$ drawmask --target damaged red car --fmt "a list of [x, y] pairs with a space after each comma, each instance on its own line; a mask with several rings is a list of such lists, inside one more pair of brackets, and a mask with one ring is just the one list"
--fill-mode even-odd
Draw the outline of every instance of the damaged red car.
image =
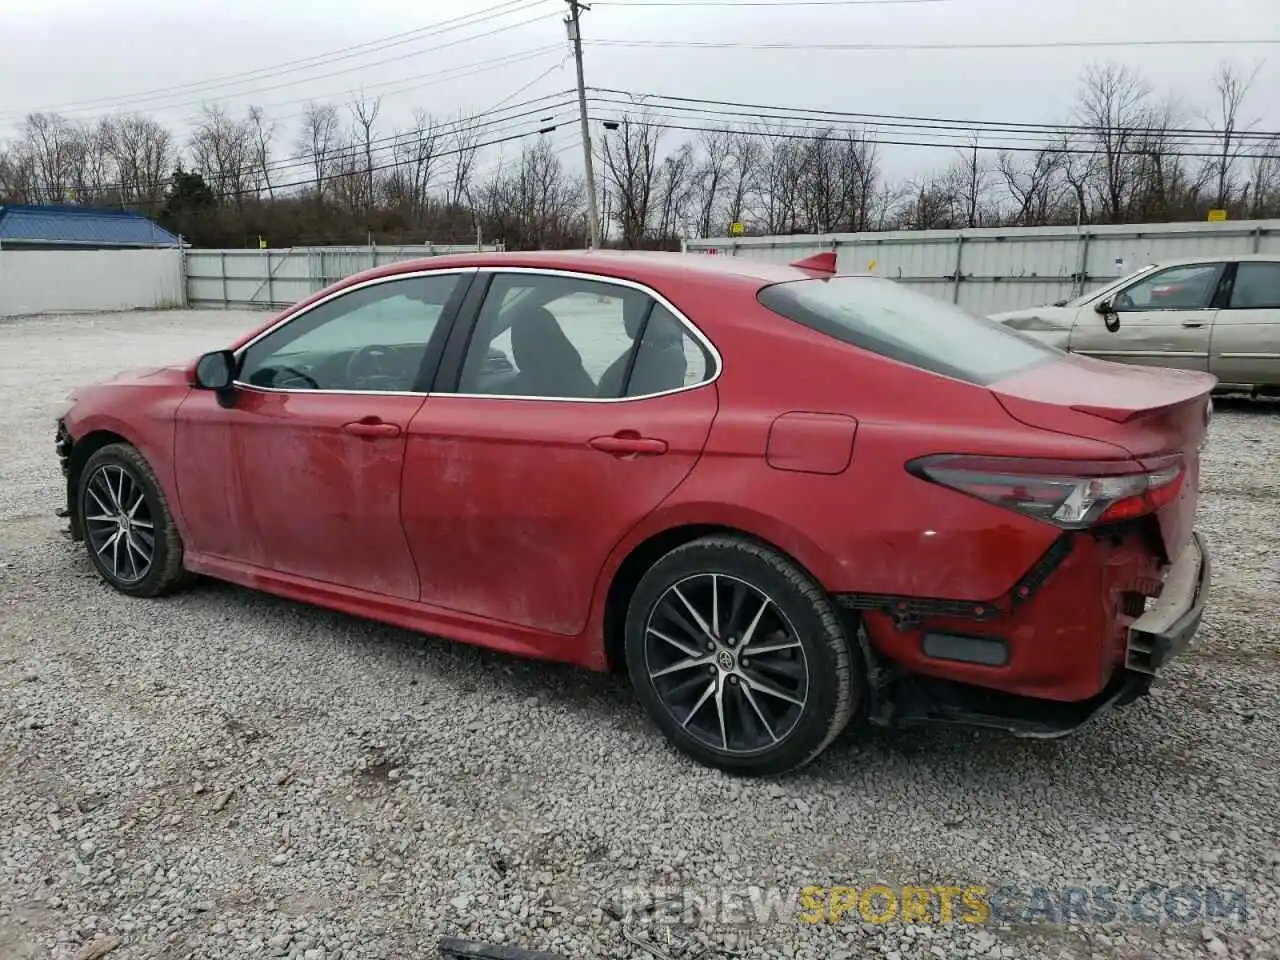
[[886, 279], [838, 274], [831, 254], [785, 266], [736, 258], [670, 254], [571, 252], [450, 256], [400, 264], [351, 277], [298, 304], [235, 343], [176, 367], [132, 373], [80, 390], [56, 427], [72, 533], [104, 580], [127, 595], [157, 597], [200, 575], [511, 654], [626, 672], [656, 727], [700, 763], [748, 774], [773, 774], [810, 762], [851, 724], [969, 723], [1036, 737], [1060, 736], [1139, 696], [1198, 630], [1209, 584], [1209, 555], [1194, 528], [1199, 458], [1211, 415], [1209, 374], [1118, 365], [1064, 353]]

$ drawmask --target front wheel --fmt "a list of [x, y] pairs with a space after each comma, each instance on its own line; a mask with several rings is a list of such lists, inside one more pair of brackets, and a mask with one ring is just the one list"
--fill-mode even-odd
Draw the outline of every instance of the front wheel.
[[78, 507], [87, 551], [100, 576], [115, 589], [132, 596], [153, 597], [170, 592], [191, 579], [182, 567], [183, 545], [166, 498], [151, 467], [137, 449], [126, 443], [113, 443], [94, 452], [82, 468], [78, 485]]
[[677, 547], [657, 562], [642, 579], [633, 596], [626, 621], [626, 656], [632, 683], [653, 720], [679, 749], [705, 765], [747, 775], [772, 775], [801, 767], [816, 758], [849, 723], [858, 701], [860, 683], [855, 677], [856, 656], [841, 618], [822, 588], [788, 558], [764, 545], [736, 536], [711, 536]]

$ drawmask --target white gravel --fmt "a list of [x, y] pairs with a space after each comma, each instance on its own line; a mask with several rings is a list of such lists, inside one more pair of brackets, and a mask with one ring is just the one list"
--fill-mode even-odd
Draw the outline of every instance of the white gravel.
[[630, 884], [686, 886], [702, 897], [773, 886], [791, 903], [804, 885], [939, 884], [1033, 887], [1112, 886], [1122, 907], [1141, 885], [1245, 887], [1248, 917], [1064, 926], [983, 924], [735, 923], [733, 915], [675, 924], [660, 950], [675, 958], [690, 933], [753, 957], [1021, 958], [1279, 956], [1280, 618], [1277, 614], [1280, 422], [1272, 408], [1220, 403], [1204, 477], [1203, 528], [1215, 553], [1215, 592], [1199, 643], [1153, 697], [1068, 742], [1043, 745], [949, 731], [848, 736], [803, 774], [777, 783], [740, 782], [691, 764], [668, 748], [618, 680], [505, 658], [208, 582], [168, 601], [131, 601], [101, 586], [81, 551], [60, 533], [61, 480], [52, 447], [52, 411], [72, 386], [128, 368], [189, 357], [260, 321], [257, 313], [169, 312], [27, 319], [0, 324], [0, 958], [208, 958], [402, 958], [434, 956], [438, 936], [457, 935], [556, 951], [573, 958], [645, 956], [602, 909]]

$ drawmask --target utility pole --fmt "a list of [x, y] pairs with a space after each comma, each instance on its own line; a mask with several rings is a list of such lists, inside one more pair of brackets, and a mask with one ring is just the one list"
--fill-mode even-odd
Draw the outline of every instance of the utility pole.
[[601, 246], [601, 237], [591, 143], [588, 122], [580, 25], [580, 12], [591, 8], [577, 0], [566, 0], [570, 8], [570, 16], [564, 20], [574, 49], [576, 65], [580, 113], [581, 132], [584, 160], [590, 248], [597, 249]]

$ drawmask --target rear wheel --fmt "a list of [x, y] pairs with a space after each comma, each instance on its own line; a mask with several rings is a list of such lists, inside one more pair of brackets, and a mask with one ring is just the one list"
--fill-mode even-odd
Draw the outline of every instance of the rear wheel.
[[632, 683], [653, 720], [680, 750], [707, 766], [750, 775], [770, 775], [797, 768], [815, 759], [848, 724], [857, 704], [861, 681], [854, 675], [857, 661], [841, 618], [822, 588], [789, 559], [774, 550], [744, 538], [715, 535], [676, 548], [651, 567], [634, 592], [626, 621], [626, 656]]
[[78, 482], [78, 506], [87, 550], [94, 566], [106, 582], [123, 593], [139, 597], [156, 597], [182, 586], [191, 578], [182, 568], [183, 545], [166, 498], [148, 462], [135, 447], [116, 442], [94, 452], [83, 467]]

